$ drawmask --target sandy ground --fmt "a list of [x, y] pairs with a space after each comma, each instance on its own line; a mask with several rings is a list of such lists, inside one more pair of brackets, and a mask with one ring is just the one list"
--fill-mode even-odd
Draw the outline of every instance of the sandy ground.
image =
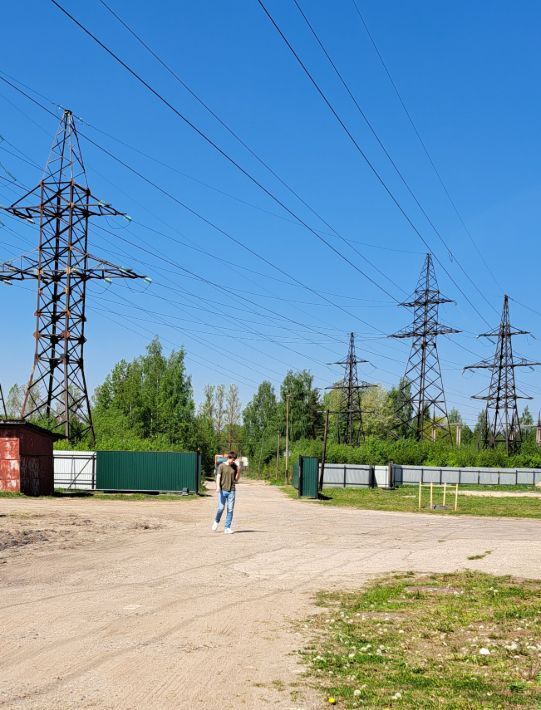
[[[541, 578], [541, 521], [433, 516], [333, 508], [289, 499], [279, 491], [256, 482], [239, 485], [234, 535], [227, 536], [209, 531], [215, 499], [134, 502], [69, 499], [0, 499], [0, 543], [0, 580], [0, 707], [66, 710], [77, 708], [122, 709], [217, 708], [314, 708], [324, 706], [303, 684], [297, 651], [304, 641], [294, 620], [314, 612], [313, 593], [321, 588], [361, 586], [370, 576], [396, 570], [449, 571], [467, 567], [496, 573]], [[492, 551], [481, 560], [469, 561], [468, 556]]]
[[[541, 498], [541, 492], [527, 491], [520, 491], [516, 492], [510, 491], [459, 491], [458, 494], [461, 495], [479, 497], [512, 497]], [[450, 487], [451, 492], [452, 494], [454, 488]]]

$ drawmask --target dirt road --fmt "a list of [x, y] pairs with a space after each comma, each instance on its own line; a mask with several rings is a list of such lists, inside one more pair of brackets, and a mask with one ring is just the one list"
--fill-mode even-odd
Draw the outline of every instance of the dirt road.
[[[291, 621], [312, 612], [312, 592], [329, 586], [358, 587], [370, 576], [394, 570], [449, 571], [464, 567], [541, 578], [541, 521], [529, 520], [445, 517], [332, 508], [287, 499], [280, 491], [253, 482], [239, 486], [234, 535], [210, 532], [214, 498], [169, 502], [136, 502], [65, 499], [0, 499], [0, 541], [12, 540], [0, 552], [0, 707], [62, 710], [76, 708], [122, 709], [217, 708], [320, 708], [322, 703], [302, 688], [301, 667], [295, 652], [302, 644], [302, 637]], [[31, 528], [48, 532], [22, 546], [17, 542], [31, 535]], [[482, 560], [470, 561], [468, 557], [491, 550]]]

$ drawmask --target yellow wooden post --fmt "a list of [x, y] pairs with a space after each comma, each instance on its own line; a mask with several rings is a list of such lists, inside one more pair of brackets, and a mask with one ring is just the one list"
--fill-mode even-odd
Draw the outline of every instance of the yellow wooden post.
[[457, 511], [458, 503], [458, 484], [457, 482], [455, 489], [455, 502], [454, 509], [455, 513]]
[[432, 511], [433, 505], [433, 482], [430, 482], [430, 508]]
[[446, 502], [446, 483], [445, 481], [443, 488], [443, 505], [445, 508]]
[[419, 487], [418, 506], [418, 510], [421, 510], [422, 504], [422, 483], [423, 482], [419, 481]]

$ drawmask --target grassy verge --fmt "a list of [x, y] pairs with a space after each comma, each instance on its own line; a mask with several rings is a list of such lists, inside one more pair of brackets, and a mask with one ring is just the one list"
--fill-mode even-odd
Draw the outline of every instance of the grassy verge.
[[[447, 509], [429, 510], [428, 489], [423, 489], [422, 512], [437, 515], [464, 515], [541, 518], [541, 498], [497, 497], [478, 497], [458, 496], [458, 511], [453, 512], [454, 494], [452, 490], [447, 490]], [[404, 486], [395, 490], [373, 489], [360, 489], [326, 488], [323, 492], [323, 498], [318, 502], [322, 505], [342, 506], [374, 510], [410, 512], [418, 512], [418, 488], [414, 486]], [[442, 489], [434, 489], [434, 505], [442, 504]], [[297, 491], [289, 486], [283, 488], [291, 497], [297, 497]]]
[[366, 707], [443, 708], [447, 709], [480, 708], [541, 708], [541, 617], [539, 610], [541, 583], [515, 580], [478, 573], [464, 572], [450, 575], [426, 575], [402, 574], [374, 583], [365, 590], [354, 593], [322, 593], [317, 602], [326, 610], [304, 624], [312, 640], [303, 654], [309, 669], [308, 675], [326, 698], [334, 698], [337, 705], [347, 708]]
[[[96, 499], [101, 500], [146, 501], [150, 500], [157, 501], [168, 501], [191, 500], [197, 497], [196, 494], [183, 495], [181, 494], [168, 494], [162, 493], [158, 494], [144, 493], [105, 493], [92, 491], [78, 490], [71, 490], [57, 489], [52, 497], [58, 498]], [[0, 492], [0, 498], [28, 498], [20, 493]]]

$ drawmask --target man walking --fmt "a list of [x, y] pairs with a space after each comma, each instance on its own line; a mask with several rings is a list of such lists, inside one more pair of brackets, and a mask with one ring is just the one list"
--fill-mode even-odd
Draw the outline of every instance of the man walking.
[[216, 488], [218, 495], [218, 507], [212, 527], [213, 532], [217, 530], [225, 507], [227, 507], [227, 513], [225, 523], [224, 534], [232, 534], [231, 526], [235, 499], [235, 484], [238, 482], [240, 474], [237, 464], [235, 463], [236, 455], [235, 451], [230, 451], [226, 462], [221, 464], [218, 468], [216, 483]]

